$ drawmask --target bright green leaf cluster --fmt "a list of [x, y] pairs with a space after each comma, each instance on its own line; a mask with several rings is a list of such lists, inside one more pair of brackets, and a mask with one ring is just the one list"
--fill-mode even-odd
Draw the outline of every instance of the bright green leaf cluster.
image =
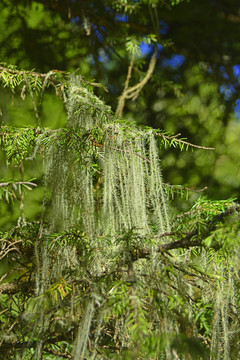
[[2, 148], [6, 155], [6, 164], [9, 165], [12, 163], [18, 165], [32, 153], [35, 142], [37, 135], [36, 131], [32, 128], [16, 128], [5, 125], [0, 127], [0, 144]]

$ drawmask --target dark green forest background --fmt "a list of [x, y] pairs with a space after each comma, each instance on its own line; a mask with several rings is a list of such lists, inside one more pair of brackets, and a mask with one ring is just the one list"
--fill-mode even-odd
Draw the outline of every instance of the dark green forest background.
[[[96, 94], [102, 98], [115, 110], [126, 79], [131, 51], [131, 46], [135, 45], [138, 51], [131, 80], [134, 85], [145, 72], [155, 47], [157, 48], [157, 61], [154, 73], [135, 101], [127, 101], [124, 110], [124, 117], [139, 124], [161, 129], [173, 134], [179, 133], [191, 143], [207, 147], [215, 147], [214, 151], [195, 150], [187, 152], [171, 149], [167, 151], [161, 150], [163, 174], [165, 183], [178, 184], [197, 190], [207, 187], [202, 194], [214, 199], [239, 198], [240, 180], [240, 154], [239, 150], [240, 128], [240, 99], [240, 5], [238, 0], [164, 1], [76, 1], [4, 1], [0, 5], [0, 59], [3, 67], [7, 64], [16, 65], [18, 69], [33, 70], [44, 73], [54, 70], [80, 73], [86, 80], [103, 84], [109, 92], [96, 87]], [[1, 122], [21, 127], [30, 124], [36, 126], [37, 121], [30, 96], [24, 101], [9, 90], [0, 88]], [[50, 89], [44, 95], [42, 102], [38, 104], [38, 114], [42, 125], [53, 129], [65, 125], [66, 119], [62, 103]], [[40, 212], [41, 186], [26, 197], [26, 215], [33, 218]], [[1, 214], [0, 225], [4, 227], [12, 225], [18, 216], [11, 204], [1, 204]], [[37, 160], [34, 168], [31, 162], [25, 164], [25, 178], [37, 177], [41, 172], [41, 167]], [[14, 178], [18, 169], [6, 168], [1, 153], [1, 178]], [[148, 34], [154, 34], [154, 41], [151, 45], [142, 43]], [[183, 201], [175, 200], [175, 205], [181, 209], [186, 209]], [[190, 193], [190, 199], [195, 200], [200, 193]]]

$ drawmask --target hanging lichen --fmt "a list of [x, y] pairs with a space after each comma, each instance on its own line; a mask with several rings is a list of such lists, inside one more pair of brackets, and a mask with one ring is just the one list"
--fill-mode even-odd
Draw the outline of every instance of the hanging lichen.
[[[68, 113], [68, 131], [65, 136], [70, 138], [69, 144], [51, 144], [46, 151], [46, 163], [45, 170], [46, 186], [51, 188], [52, 214], [52, 226], [54, 230], [65, 230], [75, 226], [80, 226], [85, 233], [91, 237], [97, 234], [115, 234], [132, 229], [143, 235], [154, 232], [159, 234], [169, 231], [168, 213], [162, 181], [156, 141], [154, 135], [143, 132], [133, 133], [126, 138], [123, 127], [119, 123], [110, 122], [107, 116], [109, 109], [96, 97], [83, 87], [79, 81], [71, 79], [66, 102]], [[79, 135], [78, 142], [85, 142], [81, 148], [81, 154], [74, 155], [73, 146], [77, 145], [71, 137], [70, 132], [76, 131]], [[97, 129], [102, 132], [102, 144], [97, 144], [92, 134]], [[99, 168], [98, 172], [102, 184], [97, 188], [97, 178], [94, 168], [98, 164]], [[88, 161], [84, 167], [81, 160], [84, 156], [84, 161]]]
[[73, 359], [75, 360], [84, 359], [84, 356], [86, 351], [89, 333], [93, 316], [94, 314], [94, 301], [90, 299], [89, 299], [88, 303], [87, 303], [83, 318], [80, 322], [75, 346], [74, 345]]
[[[52, 325], [49, 317], [44, 315], [56, 300], [71, 292], [71, 304], [65, 310], [65, 320], [60, 322], [63, 329], [70, 331], [72, 318], [78, 325], [78, 331], [72, 351], [74, 359], [80, 359], [88, 354], [89, 358], [97, 358], [96, 351], [91, 352], [88, 343], [90, 337], [94, 343], [94, 347], [103, 349], [106, 338], [110, 332], [114, 346], [124, 346], [136, 357], [145, 358], [145, 346], [152, 336], [164, 359], [170, 359], [182, 352], [179, 342], [181, 331], [191, 337], [196, 337], [194, 305], [195, 288], [190, 285], [185, 286], [185, 278], [177, 270], [184, 266], [184, 260], [176, 255], [172, 264], [169, 257], [167, 263], [159, 251], [159, 245], [166, 241], [166, 234], [170, 233], [168, 210], [165, 193], [163, 186], [157, 142], [154, 131], [142, 131], [113, 118], [108, 108], [76, 79], [71, 79], [65, 101], [68, 115], [67, 129], [53, 133], [52, 138], [45, 144], [44, 156], [46, 196], [45, 202], [51, 202], [51, 210], [45, 213], [49, 218], [50, 227], [43, 236], [41, 246], [36, 247], [36, 257], [39, 261], [36, 276], [37, 294], [44, 297], [37, 306], [42, 306], [39, 316], [42, 325], [36, 328], [34, 333], [40, 335], [49, 327], [59, 326], [59, 320]], [[224, 290], [222, 288], [214, 300], [212, 353], [227, 359], [229, 355], [229, 323], [227, 313], [227, 306], [230, 301], [230, 295], [220, 298]], [[74, 242], [59, 247], [54, 243], [49, 248], [49, 233], [70, 233], [77, 231]], [[149, 249], [149, 261], [140, 259], [134, 263], [134, 251], [140, 251], [146, 243]], [[210, 284], [206, 281], [203, 299], [208, 306], [213, 300], [213, 292]], [[208, 262], [206, 255], [202, 254], [202, 271], [207, 271]], [[176, 269], [170, 271], [175, 285], [169, 288], [168, 283], [169, 274], [167, 269]], [[148, 337], [151, 331], [151, 336], [144, 346], [137, 338]], [[104, 280], [97, 283], [96, 279], [105, 279], [105, 272], [111, 279], [110, 283]], [[107, 352], [99, 357], [107, 360]], [[46, 300], [52, 290], [51, 301]], [[149, 318], [149, 313], [154, 314], [154, 320]], [[147, 288], [150, 281], [154, 289]], [[160, 349], [165, 340], [164, 351]], [[69, 278], [68, 282], [65, 281], [66, 273]]]
[[[45, 204], [51, 203], [50, 210], [43, 213], [49, 225], [35, 247], [37, 269], [35, 275], [37, 299], [29, 319], [36, 320], [33, 335], [42, 339], [48, 328], [54, 332], [58, 326], [73, 339], [71, 350], [74, 359], [107, 359], [111, 356], [124, 359], [128, 353], [131, 359], [149, 359], [146, 348], [150, 349], [154, 345], [163, 360], [180, 357], [183, 342], [188, 347], [188, 340], [181, 337], [183, 333], [191, 339], [197, 338], [197, 320], [201, 329], [207, 326], [207, 321], [212, 321], [211, 359], [229, 359], [231, 343], [229, 332], [237, 332], [236, 323], [230, 325], [228, 305], [238, 302], [233, 295], [233, 281], [224, 269], [219, 273], [225, 282], [219, 282], [218, 292], [214, 288], [215, 284], [202, 274], [197, 287], [192, 285], [187, 276], [192, 275], [190, 260], [191, 252], [179, 254], [176, 249], [173, 257], [166, 257], [158, 250], [166, 240], [170, 230], [167, 202], [163, 186], [157, 142], [154, 131], [138, 129], [114, 118], [109, 109], [78, 80], [73, 78], [69, 81], [69, 89], [65, 99], [68, 117], [67, 128], [53, 133], [44, 144], [45, 187], [46, 191]], [[197, 255], [201, 262], [200, 274], [208, 273], [209, 263], [207, 251]], [[203, 306], [209, 307], [209, 319], [202, 318], [198, 311], [198, 297], [204, 287], [201, 299]], [[189, 347], [187, 351], [190, 355], [185, 359], [194, 359], [195, 351]], [[210, 358], [209, 345], [207, 350], [198, 350], [204, 356]], [[42, 341], [36, 348], [36, 357], [42, 350]], [[106, 342], [114, 345], [113, 353], [105, 346]], [[193, 257], [192, 269], [198, 269]], [[169, 277], [175, 285], [169, 287]], [[61, 311], [64, 303], [64, 317]], [[224, 295], [227, 286], [229, 292]]]
[[[84, 258], [85, 249], [81, 258], [77, 259], [74, 245], [60, 251], [56, 250], [47, 252], [47, 241], [41, 247], [36, 247], [36, 256], [38, 260], [38, 268], [36, 276], [37, 295], [48, 294], [50, 283], [59, 283], [58, 279], [63, 277], [68, 268], [77, 269], [75, 273], [75, 281], [84, 275], [87, 281], [87, 271], [100, 276], [107, 269], [116, 268], [112, 259], [122, 253], [123, 267], [128, 268], [123, 264], [129, 262], [127, 246], [131, 246], [131, 233], [135, 234], [135, 242], [140, 241], [144, 237], [161, 234], [170, 230], [166, 200], [163, 188], [160, 166], [156, 141], [153, 133], [137, 130], [130, 130], [116, 120], [111, 120], [110, 109], [99, 99], [86, 89], [78, 79], [72, 78], [69, 83], [69, 89], [65, 99], [68, 117], [67, 129], [61, 133], [57, 132], [52, 134], [52, 139], [45, 144], [44, 159], [46, 195], [45, 203], [51, 202], [51, 211], [45, 213], [50, 219], [50, 226], [48, 233], [67, 231], [77, 228], [80, 233], [87, 237], [89, 244], [101, 246], [106, 240], [104, 253], [100, 253], [96, 250], [90, 258], [85, 270], [80, 266]], [[76, 311], [77, 305], [83, 301], [76, 295], [72, 297], [71, 313], [75, 313], [74, 317], [79, 316], [79, 328], [73, 354], [75, 359], [83, 358], [87, 345], [96, 305], [102, 296], [94, 289], [91, 302], [82, 304], [81, 311]], [[133, 291], [137, 300], [132, 301], [129, 316], [134, 312], [140, 312], [135, 318], [140, 320], [142, 315], [146, 321], [145, 310], [134, 305], [141, 302], [137, 289]], [[126, 343], [128, 335], [123, 333], [126, 325], [122, 319], [116, 320], [115, 337]], [[146, 272], [150, 277], [154, 270], [149, 266]], [[98, 331], [98, 341], [102, 342], [102, 334]], [[105, 309], [99, 316], [103, 322]], [[121, 322], [122, 331], [118, 332], [118, 326]], [[39, 330], [44, 331], [44, 323]], [[112, 246], [108, 247], [109, 238]], [[140, 343], [135, 349], [140, 348]], [[135, 331], [130, 337], [134, 337]]]

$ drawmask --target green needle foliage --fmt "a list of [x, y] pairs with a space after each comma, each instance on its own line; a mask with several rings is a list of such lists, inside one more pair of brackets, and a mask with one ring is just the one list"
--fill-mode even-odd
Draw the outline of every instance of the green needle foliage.
[[[184, 150], [196, 147], [185, 140], [147, 127], [140, 127], [115, 115], [94, 92], [94, 86], [77, 75], [56, 77], [52, 71], [46, 75], [28, 72], [28, 80], [16, 68], [4, 70], [1, 77], [7, 86], [26, 87], [32, 97], [34, 109], [47, 86], [54, 85], [65, 104], [67, 116], [66, 128], [51, 129], [40, 126], [37, 118], [38, 127], [13, 128], [6, 124], [1, 126], [1, 149], [5, 154], [6, 166], [18, 167], [20, 180], [3, 181], [0, 186], [2, 202], [13, 200], [12, 206], [19, 206], [21, 211], [16, 225], [1, 233], [0, 316], [1, 323], [0, 348], [3, 359], [150, 359], [236, 359], [240, 356], [239, 341], [239, 229], [239, 217], [240, 207], [232, 199], [214, 202], [202, 197], [187, 211], [174, 217], [168, 203], [168, 192], [184, 193], [189, 190], [163, 183], [159, 155], [159, 147], [167, 149], [172, 146]], [[42, 213], [32, 221], [27, 220], [24, 190], [34, 190], [37, 185], [43, 188]], [[42, 174], [35, 180], [24, 180], [24, 167], [30, 162], [42, 163]], [[28, 85], [34, 83], [33, 79], [42, 79], [36, 88]], [[19, 81], [14, 82], [11, 76], [13, 71]]]

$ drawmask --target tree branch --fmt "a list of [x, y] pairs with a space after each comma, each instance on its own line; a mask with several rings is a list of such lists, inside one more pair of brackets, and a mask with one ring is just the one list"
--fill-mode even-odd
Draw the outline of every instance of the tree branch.
[[128, 68], [128, 72], [122, 95], [119, 98], [119, 99], [116, 111], [116, 115], [122, 116], [123, 109], [125, 105], [126, 96], [126, 92], [128, 88], [131, 75], [133, 67], [134, 59], [134, 55], [132, 55], [129, 67]]
[[12, 183], [13, 182], [0, 183], [0, 188], [3, 187], [7, 187], [13, 185], [13, 186], [16, 185], [16, 186], [19, 185], [26, 185], [34, 187], [37, 187], [37, 184], [30, 182], [18, 181], [20, 182], [16, 182]]
[[15, 294], [19, 292], [20, 291], [24, 293], [30, 290], [30, 292], [34, 290], [34, 282], [32, 281], [23, 281], [25, 282], [13, 283], [6, 283], [0, 284], [0, 294]]
[[133, 64], [134, 57], [132, 56], [130, 64], [128, 70], [127, 78], [125, 84], [124, 89], [121, 96], [119, 97], [118, 104], [116, 111], [116, 115], [121, 116], [124, 108], [126, 99], [130, 99], [135, 100], [138, 96], [143, 87], [144, 87], [150, 78], [155, 68], [157, 57], [157, 51], [155, 51], [150, 61], [148, 69], [145, 76], [139, 83], [132, 87], [128, 88], [129, 82], [131, 75]]
[[187, 146], [188, 148], [188, 146], [200, 149], [209, 150], [215, 150], [215, 148], [202, 146], [193, 144], [186, 141], [182, 139], [180, 139], [176, 138], [182, 134], [178, 134], [175, 136], [168, 136], [164, 134], [159, 133], [155, 133], [155, 135], [163, 138], [163, 140], [173, 140], [179, 143], [181, 143]]
[[[206, 223], [206, 230], [204, 234], [199, 235], [199, 232], [197, 228], [189, 233], [183, 238], [179, 240], [159, 245], [156, 251], [160, 253], [166, 252], [170, 250], [182, 248], [189, 248], [199, 246], [204, 247], [203, 240], [207, 238], [212, 231], [214, 231], [219, 223], [223, 223], [226, 217], [236, 212], [240, 212], [240, 205], [236, 204], [229, 208], [219, 214], [215, 215], [211, 220]], [[148, 258], [152, 252], [152, 250], [148, 248], [136, 249], [131, 251], [131, 257], [134, 262], [141, 258]], [[161, 235], [160, 234], [159, 239], [161, 237], [174, 235], [174, 233], [165, 233]], [[194, 236], [198, 236], [197, 240], [192, 240]]]

